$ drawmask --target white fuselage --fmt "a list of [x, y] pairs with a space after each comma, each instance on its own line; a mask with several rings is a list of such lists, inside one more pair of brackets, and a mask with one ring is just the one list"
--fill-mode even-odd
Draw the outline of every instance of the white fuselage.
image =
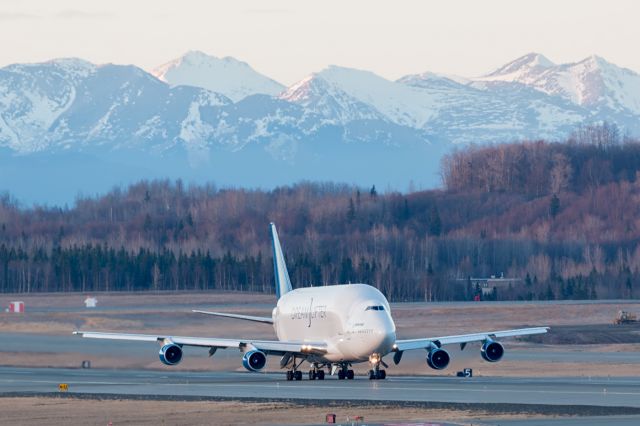
[[364, 284], [332, 285], [331, 286], [302, 288], [290, 291], [280, 298], [272, 314], [275, 331], [279, 340], [311, 343], [324, 343], [328, 345], [328, 352], [315, 360], [319, 362], [356, 362], [367, 361], [372, 354], [383, 356], [390, 352], [396, 339], [395, 325], [391, 317], [389, 304], [383, 294], [375, 288]]

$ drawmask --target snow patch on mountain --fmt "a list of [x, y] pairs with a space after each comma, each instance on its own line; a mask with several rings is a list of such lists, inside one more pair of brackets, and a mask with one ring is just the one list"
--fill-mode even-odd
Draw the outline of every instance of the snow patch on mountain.
[[416, 128], [420, 128], [436, 114], [436, 98], [419, 88], [409, 86], [387, 80], [371, 72], [335, 66], [330, 66], [322, 71], [314, 74], [295, 84], [282, 94], [281, 98], [304, 106], [323, 116], [336, 117], [341, 120], [385, 118], [391, 122]]
[[491, 82], [505, 82], [520, 83], [549, 95], [561, 97], [583, 107], [596, 108], [596, 112], [602, 108], [621, 113], [640, 114], [640, 75], [630, 70], [622, 68], [608, 62], [599, 56], [593, 55], [581, 61], [574, 63], [556, 65], [539, 54], [529, 54], [512, 62], [485, 76], [474, 79], [474, 87], [487, 89], [491, 87]]
[[482, 80], [489, 81], [516, 81], [525, 83], [534, 79], [546, 70], [555, 66], [555, 64], [541, 54], [535, 53], [529, 53], [501, 67], [489, 74], [483, 77]]
[[[256, 74], [248, 65], [231, 58], [217, 59], [198, 52], [192, 52], [164, 66], [157, 76], [166, 80], [173, 75], [199, 78], [225, 86], [215, 91], [199, 87], [206, 84], [169, 84], [134, 66], [96, 65], [78, 59], [60, 59], [38, 64], [17, 64], [0, 69], [0, 145], [25, 154], [59, 148], [83, 150], [98, 146], [116, 150], [136, 149], [141, 152], [171, 152], [182, 149], [192, 152], [238, 152], [247, 147], [270, 152], [273, 156], [290, 161], [312, 141], [338, 141], [345, 144], [354, 142], [389, 147], [415, 142], [477, 143], [506, 141], [521, 138], [563, 138], [580, 122], [602, 120], [616, 122], [624, 131], [634, 135], [640, 132], [640, 77], [632, 71], [617, 67], [598, 57], [591, 57], [577, 63], [557, 65], [538, 54], [525, 55], [487, 75], [476, 79], [453, 78], [430, 72], [406, 76], [396, 81], [390, 81], [368, 71], [332, 66], [311, 75], [282, 91], [280, 84], [268, 90], [257, 90]], [[232, 90], [237, 82], [253, 87], [241, 93]], [[250, 73], [244, 82], [237, 70]], [[224, 75], [232, 80], [215, 80]], [[235, 98], [224, 96], [225, 91]]]
[[160, 66], [152, 71], [153, 75], [172, 86], [185, 85], [197, 87], [223, 94], [236, 102], [250, 95], [257, 94], [277, 95], [284, 89], [283, 85], [257, 72], [246, 63], [237, 60], [231, 57], [219, 58], [197, 51], [191, 51], [181, 57]]
[[291, 86], [278, 97], [281, 99], [303, 106], [308, 113], [322, 117], [322, 124], [344, 124], [356, 120], [384, 120], [385, 116], [373, 106], [361, 101], [345, 92], [340, 84], [327, 80], [322, 73], [316, 73]]
[[76, 99], [76, 85], [78, 81], [94, 72], [96, 66], [79, 59], [58, 59], [46, 63], [28, 64], [14, 64], [0, 69], [0, 138], [0, 146], [5, 145], [17, 151], [28, 152], [45, 149], [48, 144], [49, 133], [56, 120], [67, 111]]
[[461, 86], [467, 85], [470, 81], [469, 79], [462, 77], [450, 75], [443, 75], [430, 72], [425, 72], [420, 74], [410, 75], [405, 76], [397, 80], [398, 83], [404, 84], [410, 86], [432, 89], [437, 87], [444, 88], [458, 88]]

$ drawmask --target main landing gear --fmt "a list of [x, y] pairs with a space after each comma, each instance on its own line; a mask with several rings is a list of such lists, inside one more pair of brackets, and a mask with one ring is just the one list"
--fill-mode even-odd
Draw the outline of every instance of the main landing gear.
[[309, 373], [309, 380], [316, 380], [316, 379], [320, 380], [324, 380], [325, 376], [325, 374], [324, 370], [317, 370], [319, 371], [310, 370]]
[[[372, 368], [369, 372], [369, 380], [384, 380], [386, 377], [386, 371], [380, 368], [381, 364], [385, 366], [378, 354], [375, 354], [370, 357], [370, 363]], [[337, 372], [338, 380], [353, 380], [355, 376], [354, 372], [350, 367], [352, 366], [347, 362], [333, 363], [332, 366], [331, 375]], [[294, 358], [291, 369], [286, 372], [286, 381], [298, 381], [302, 380], [303, 373], [298, 369], [304, 360], [300, 360], [298, 364]], [[323, 368], [329, 366], [326, 364], [320, 365], [317, 363], [313, 363], [312, 366], [308, 373], [309, 380], [324, 380], [326, 374]]]
[[[291, 364], [291, 369], [286, 372], [286, 381], [298, 381], [302, 380], [302, 372], [298, 369], [305, 359], [300, 360], [298, 363], [295, 356]], [[308, 374], [309, 380], [324, 380], [325, 376], [325, 371], [320, 367], [318, 363], [312, 363], [312, 368]]]
[[286, 380], [289, 381], [295, 380], [298, 381], [302, 380], [302, 372], [298, 370], [296, 371], [290, 370], [286, 372]]
[[302, 372], [298, 369], [300, 366], [304, 361], [304, 359], [300, 360], [299, 364], [295, 361], [297, 361], [295, 357], [293, 357], [293, 360], [291, 366], [291, 370], [286, 371], [286, 379], [287, 381], [291, 381], [295, 380], [298, 381], [302, 380]]
[[354, 371], [351, 369], [349, 369], [349, 364], [345, 363], [344, 362], [341, 366], [340, 370], [338, 370], [338, 379], [342, 380], [346, 379], [350, 380], [354, 379]]
[[325, 376], [325, 372], [324, 370], [319, 368], [317, 364], [313, 364], [313, 369], [309, 370], [309, 380], [316, 380], [316, 379], [320, 380], [324, 380]]

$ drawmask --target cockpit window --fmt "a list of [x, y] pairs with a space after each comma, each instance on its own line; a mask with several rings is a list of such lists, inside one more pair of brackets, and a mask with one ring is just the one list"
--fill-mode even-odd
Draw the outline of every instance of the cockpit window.
[[384, 306], [379, 305], [377, 306], [369, 306], [364, 310], [367, 311], [371, 310], [380, 311], [384, 311]]

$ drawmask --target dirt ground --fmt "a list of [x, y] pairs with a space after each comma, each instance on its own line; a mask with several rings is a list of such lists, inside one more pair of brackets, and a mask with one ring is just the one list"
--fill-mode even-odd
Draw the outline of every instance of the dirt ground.
[[[505, 339], [507, 354], [502, 362], [493, 364], [481, 361], [478, 345], [470, 345], [462, 352], [455, 344], [446, 348], [452, 355], [451, 367], [441, 372], [426, 368], [423, 351], [405, 352], [401, 365], [390, 367], [389, 374], [450, 375], [465, 367], [473, 368], [476, 375], [507, 376], [533, 375], [538, 376], [627, 376], [638, 369], [639, 363], [614, 363], [599, 360], [597, 353], [640, 353], [640, 325], [615, 326], [611, 324], [617, 311], [621, 309], [640, 314], [640, 300], [624, 303], [613, 302], [597, 303], [464, 303], [442, 304], [411, 303], [391, 305], [399, 338], [434, 337], [449, 334], [545, 325], [553, 327], [551, 333], [539, 337], [522, 339]], [[190, 311], [195, 308], [269, 316], [274, 303], [273, 295], [226, 292], [201, 293], [117, 293], [97, 294], [98, 309], [85, 309], [82, 304], [85, 294], [0, 295], [0, 306], [7, 305], [9, 300], [25, 300], [26, 314], [0, 313], [0, 333], [21, 333], [67, 336], [74, 330], [92, 330], [203, 336], [273, 339], [275, 335], [272, 326], [195, 314]], [[78, 343], [78, 352], [61, 353], [54, 348], [50, 351], [28, 352], [13, 350], [7, 344], [2, 347], [1, 365], [25, 366], [77, 367], [87, 357]], [[94, 368], [140, 368], [165, 369], [151, 347], [148, 353], [120, 353], [116, 356], [91, 355], [90, 359]], [[220, 351], [211, 359], [194, 350], [197, 356], [186, 356], [181, 364], [171, 369], [208, 371], [213, 370], [241, 370], [240, 356], [234, 350]], [[572, 362], [565, 357], [560, 361], [545, 357], [546, 352], [595, 353], [591, 362]], [[278, 360], [270, 356], [267, 370], [278, 371]], [[509, 356], [511, 352], [532, 354], [533, 358], [515, 359]], [[368, 367], [355, 365], [356, 373], [365, 374]]]
[[[601, 353], [640, 354], [640, 325], [617, 327], [610, 324], [619, 308], [640, 314], [640, 301], [625, 303], [522, 304], [518, 303], [393, 304], [392, 310], [399, 338], [431, 337], [477, 331], [545, 325], [552, 327], [552, 333], [538, 338], [504, 340], [507, 353], [503, 362], [492, 364], [481, 360], [478, 345], [470, 345], [462, 352], [458, 346], [447, 347], [453, 357], [450, 367], [442, 372], [429, 369], [425, 364], [423, 351], [406, 352], [400, 365], [389, 367], [389, 375], [454, 375], [460, 368], [471, 367], [477, 376], [625, 376], [640, 374], [640, 363], [598, 362]], [[287, 403], [227, 401], [168, 401], [60, 398], [56, 397], [0, 397], [0, 424], [41, 425], [85, 424], [90, 425], [150, 425], [323, 424], [327, 413], [335, 413], [339, 423], [347, 424], [348, 417], [363, 416], [367, 422], [407, 422], [442, 421], [458, 424], [470, 424], [483, 419], [529, 418], [536, 413], [503, 413], [458, 409], [431, 409], [416, 407], [301, 405]], [[41, 336], [60, 336], [68, 340], [73, 329], [227, 337], [275, 338], [272, 326], [192, 314], [195, 308], [269, 316], [274, 303], [273, 295], [219, 293], [97, 294], [98, 309], [85, 309], [82, 304], [85, 294], [0, 295], [0, 307], [7, 306], [10, 300], [25, 300], [26, 314], [0, 313], [0, 333], [27, 333], [34, 342]], [[194, 349], [177, 367], [165, 367], [157, 358], [156, 349], [89, 356], [83, 351], [85, 347], [79, 340], [72, 351], [61, 352], [53, 348], [37, 352], [12, 351], [10, 344], [0, 347], [0, 366], [78, 367], [88, 357], [94, 368], [172, 369], [202, 371], [243, 369], [237, 351], [219, 351], [212, 359]], [[565, 355], [561, 360], [546, 357], [547, 352], [580, 353], [583, 362], [575, 362]], [[278, 371], [278, 359], [270, 356], [267, 370]], [[369, 367], [365, 365], [355, 365], [356, 374], [364, 374]], [[527, 355], [523, 357], [508, 357], [513, 352]]]
[[357, 416], [363, 416], [366, 423], [395, 422], [448, 422], [456, 424], [471, 424], [471, 420], [530, 418], [531, 414], [508, 413], [498, 414], [480, 410], [467, 411], [463, 410], [433, 409], [415, 407], [375, 406], [363, 406], [355, 405], [347, 407], [323, 406], [303, 406], [286, 403], [273, 403], [221, 401], [171, 401], [101, 400], [68, 398], [24, 397], [0, 398], [0, 413], [2, 413], [1, 424], [17, 424], [25, 426], [46, 424], [51, 426], [80, 424], [87, 425], [215, 425], [220, 426], [246, 424], [275, 425], [302, 424], [324, 424], [326, 414], [336, 414], [337, 423], [348, 424]]

